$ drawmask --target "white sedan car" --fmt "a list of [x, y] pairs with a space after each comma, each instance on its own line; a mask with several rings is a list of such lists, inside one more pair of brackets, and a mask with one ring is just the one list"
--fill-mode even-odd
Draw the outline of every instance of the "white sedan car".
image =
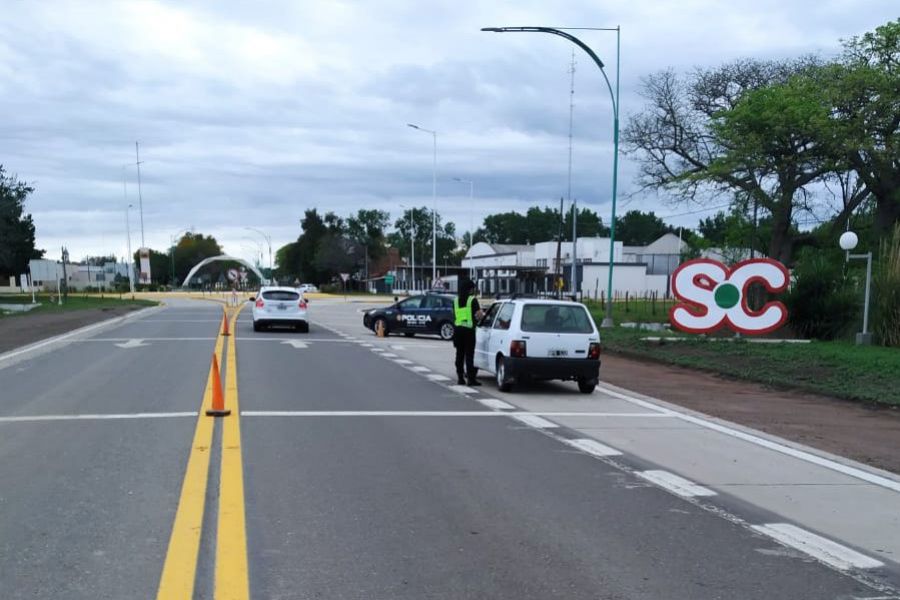
[[576, 302], [538, 299], [515, 298], [494, 303], [476, 328], [475, 366], [494, 374], [500, 391], [510, 391], [515, 384], [531, 380], [575, 380], [581, 393], [592, 393], [598, 383], [600, 363], [600, 336], [592, 317], [584, 305]]
[[257, 296], [249, 298], [253, 304], [252, 314], [254, 331], [260, 331], [272, 325], [286, 325], [295, 327], [305, 334], [309, 331], [308, 310], [308, 302], [297, 289], [289, 287], [262, 287]]

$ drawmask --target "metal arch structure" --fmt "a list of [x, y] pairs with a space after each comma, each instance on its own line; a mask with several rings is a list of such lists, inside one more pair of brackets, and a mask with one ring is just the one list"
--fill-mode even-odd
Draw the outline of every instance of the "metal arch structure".
[[180, 287], [185, 288], [189, 282], [201, 268], [213, 262], [228, 261], [240, 263], [248, 268], [256, 274], [261, 283], [265, 283], [266, 279], [256, 266], [244, 259], [239, 257], [235, 257], [227, 255], [218, 255], [220, 256], [209, 257], [204, 259], [198, 263], [192, 268], [183, 281]]

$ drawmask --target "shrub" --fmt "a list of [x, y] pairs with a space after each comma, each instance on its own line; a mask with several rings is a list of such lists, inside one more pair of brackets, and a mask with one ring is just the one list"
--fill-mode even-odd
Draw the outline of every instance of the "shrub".
[[874, 267], [872, 297], [873, 329], [881, 343], [886, 346], [900, 347], [900, 224], [896, 224], [892, 236], [882, 242], [877, 263]]
[[335, 283], [328, 283], [320, 286], [320, 291], [324, 293], [333, 294], [343, 294], [344, 290], [341, 284]]
[[825, 340], [830, 340], [845, 334], [858, 313], [858, 300], [855, 288], [844, 274], [844, 260], [840, 253], [806, 248], [801, 254], [795, 265], [791, 289], [785, 297], [789, 322], [797, 334], [803, 337]]

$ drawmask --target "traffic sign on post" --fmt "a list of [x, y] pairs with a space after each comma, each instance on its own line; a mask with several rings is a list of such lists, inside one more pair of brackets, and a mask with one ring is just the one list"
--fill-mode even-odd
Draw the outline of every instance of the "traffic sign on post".
[[387, 286], [391, 286], [394, 284], [395, 278], [393, 273], [387, 273], [384, 278], [385, 283]]

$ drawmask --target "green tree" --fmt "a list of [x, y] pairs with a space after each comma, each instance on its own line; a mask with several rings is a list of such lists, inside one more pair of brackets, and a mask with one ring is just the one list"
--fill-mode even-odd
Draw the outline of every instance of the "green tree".
[[667, 225], [651, 211], [646, 213], [635, 210], [631, 210], [621, 217], [616, 218], [616, 239], [625, 245], [634, 246], [640, 246], [649, 244], [663, 235], [672, 231], [671, 227]]
[[771, 257], [790, 263], [797, 236], [794, 224], [796, 211], [810, 209], [807, 187], [823, 178], [835, 168], [832, 161], [833, 149], [821, 141], [829, 139], [828, 131], [833, 129], [828, 103], [822, 100], [812, 76], [821, 65], [816, 59], [802, 58], [788, 61], [741, 60], [711, 69], [699, 69], [683, 80], [670, 70], [645, 78], [642, 95], [649, 101], [643, 111], [631, 118], [623, 134], [626, 150], [638, 155], [641, 164], [639, 183], [645, 188], [667, 191], [684, 202], [706, 201], [723, 193], [751, 202], [772, 219], [772, 234], [767, 252]]
[[355, 215], [348, 218], [347, 223], [347, 235], [355, 242], [363, 246], [370, 262], [384, 256], [385, 250], [385, 242], [386, 236], [385, 231], [390, 221], [390, 214], [385, 211], [374, 209], [359, 209]]
[[[205, 259], [223, 254], [222, 248], [212, 235], [205, 236], [200, 233], [187, 232], [181, 237], [174, 249], [174, 263], [176, 283], [181, 283], [195, 265]], [[219, 270], [219, 265], [214, 269]]]
[[827, 67], [817, 79], [818, 87], [831, 103], [838, 128], [829, 140], [840, 145], [839, 155], [856, 174], [864, 186], [845, 205], [834, 228], [838, 232], [850, 213], [870, 194], [875, 200], [874, 231], [877, 237], [885, 236], [900, 219], [900, 107], [900, 20], [895, 20], [861, 36], [854, 37], [845, 42], [841, 63]]
[[39, 258], [44, 252], [35, 250], [35, 230], [31, 215], [24, 212], [25, 200], [35, 190], [26, 183], [18, 180], [15, 176], [6, 175], [3, 166], [0, 164], [0, 275], [17, 276], [26, 272], [29, 259]]

